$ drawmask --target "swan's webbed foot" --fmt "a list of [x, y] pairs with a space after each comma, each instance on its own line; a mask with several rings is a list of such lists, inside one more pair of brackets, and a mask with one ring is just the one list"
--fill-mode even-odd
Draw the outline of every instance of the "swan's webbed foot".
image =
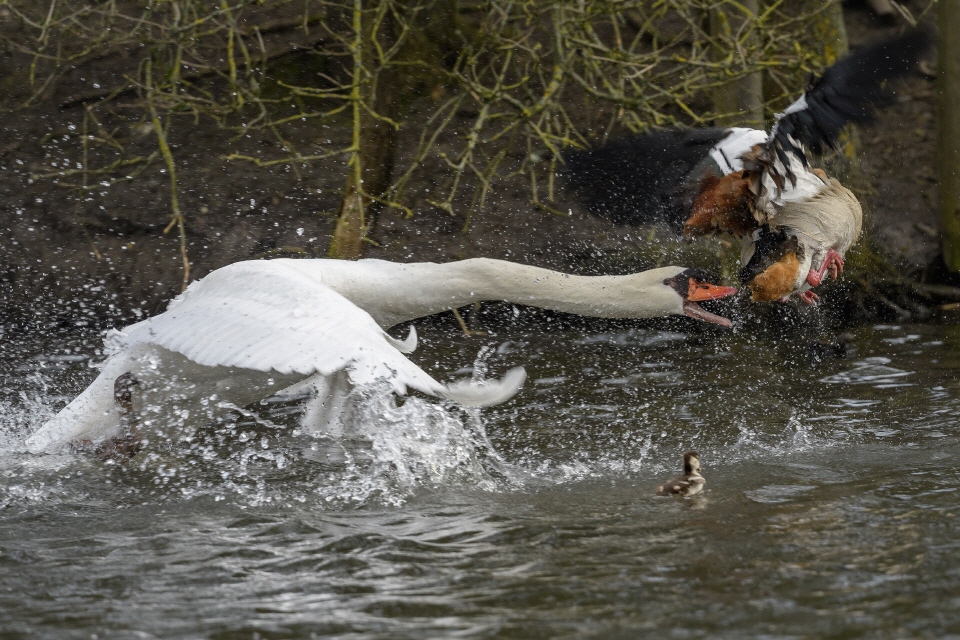
[[103, 460], [112, 459], [131, 458], [139, 452], [143, 445], [143, 438], [138, 426], [138, 420], [133, 407], [133, 388], [139, 386], [139, 382], [133, 374], [128, 372], [118, 377], [115, 382], [114, 389], [114, 396], [120, 418], [121, 427], [118, 435], [99, 444], [95, 450], [96, 455]]
[[[484, 331], [475, 330], [468, 328], [467, 324], [457, 309], [453, 307], [452, 311], [466, 338], [474, 336], [483, 337], [489, 335]], [[479, 303], [474, 303], [473, 311], [474, 314], [479, 307]]]
[[95, 450], [97, 457], [102, 460], [111, 460], [126, 459], [134, 457], [142, 449], [142, 438], [138, 435], [132, 435], [128, 435], [110, 439], [100, 443]]

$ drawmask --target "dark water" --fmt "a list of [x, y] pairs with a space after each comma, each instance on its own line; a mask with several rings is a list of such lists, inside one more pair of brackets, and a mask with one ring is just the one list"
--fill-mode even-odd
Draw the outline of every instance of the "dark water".
[[[441, 375], [473, 362], [481, 345], [492, 347], [479, 362], [494, 373], [525, 363], [531, 377], [513, 402], [475, 415], [416, 398], [399, 405], [372, 400], [356, 431], [342, 443], [298, 433], [294, 405], [262, 405], [255, 413], [227, 415], [220, 425], [199, 425], [195, 440], [159, 446], [126, 464], [105, 463], [89, 456], [30, 456], [22, 452], [24, 437], [93, 376], [85, 361], [95, 346], [79, 339], [42, 344], [5, 340], [0, 401], [0, 627], [3, 637], [368, 638], [933, 638], [960, 637], [960, 385], [960, 326], [871, 326], [854, 332], [850, 357], [811, 367], [804, 355], [749, 336], [692, 337], [666, 331], [560, 332], [532, 337], [519, 332], [468, 341], [437, 329], [425, 332], [417, 360]], [[654, 485], [678, 472], [680, 454], [689, 447], [699, 450], [708, 484], [703, 495], [681, 500], [652, 497]]]

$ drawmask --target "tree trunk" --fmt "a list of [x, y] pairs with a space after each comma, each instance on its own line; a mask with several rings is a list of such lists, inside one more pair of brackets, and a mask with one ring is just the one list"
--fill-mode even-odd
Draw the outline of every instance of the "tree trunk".
[[[848, 53], [849, 47], [841, 2], [835, 2], [812, 21], [811, 34], [820, 45], [825, 66], [831, 65]], [[822, 6], [825, 2], [821, 1], [809, 5], [812, 10], [817, 5]]]
[[349, 162], [349, 168], [335, 230], [328, 251], [328, 258], [359, 259], [362, 255], [364, 241], [374, 225], [380, 206], [374, 199], [384, 194], [390, 185], [394, 165], [397, 131], [394, 125], [398, 114], [400, 68], [378, 61], [374, 40], [378, 41], [382, 50], [389, 49], [396, 37], [396, 26], [392, 17], [388, 15], [374, 32], [371, 25], [375, 10], [364, 10], [362, 0], [354, 0], [353, 27], [355, 35], [353, 57], [353, 149]]
[[[452, 66], [460, 52], [459, 0], [441, 0], [387, 4], [387, 0], [353, 0], [352, 12], [354, 40], [352, 48], [353, 60], [353, 151], [349, 160], [349, 168], [336, 227], [328, 252], [329, 258], [358, 259], [362, 254], [364, 242], [375, 227], [382, 204], [376, 199], [386, 195], [392, 184], [398, 135], [397, 125], [402, 105], [410, 101], [410, 89], [417, 84], [415, 67], [408, 66], [411, 61], [428, 66]], [[396, 45], [403, 38], [390, 60], [382, 60], [378, 56]], [[405, 9], [417, 9], [403, 15], [390, 11]], [[388, 8], [379, 21], [374, 18], [384, 7]], [[414, 22], [406, 25], [397, 21], [406, 19]]]
[[938, 0], [939, 43], [938, 60], [939, 66], [938, 83], [938, 170], [943, 254], [946, 265], [953, 272], [960, 271], [960, 107], [960, 52], [960, 39], [956, 35], [960, 30], [960, 0]]
[[[842, 4], [836, 1], [812, 21], [811, 34], [820, 50], [824, 67], [831, 65], [849, 53], [849, 48]], [[827, 172], [838, 177], [846, 183], [850, 183], [854, 188], [866, 186], [857, 161], [857, 149], [859, 145], [859, 134], [853, 126], [848, 126], [839, 136], [838, 141], [843, 157], [831, 161], [829, 157], [823, 162]], [[815, 9], [817, 5], [822, 6], [824, 0], [809, 4], [809, 9]]]
[[335, 229], [328, 250], [328, 257], [351, 260], [359, 259], [362, 255], [363, 241], [366, 231], [366, 199], [359, 192], [351, 170], [348, 178]]
[[[717, 88], [714, 92], [714, 109], [723, 115], [716, 120], [719, 126], [743, 126], [755, 128], [764, 128], [762, 73], [756, 72], [744, 76], [728, 84]], [[757, 16], [759, 0], [742, 0], [739, 5], [748, 13], [729, 7], [717, 8], [710, 10], [710, 27], [712, 36], [730, 42], [740, 39], [740, 45], [749, 51], [755, 44], [755, 36], [737, 37], [742, 29], [750, 29]], [[723, 47], [715, 47], [715, 59], [726, 60], [730, 52]]]

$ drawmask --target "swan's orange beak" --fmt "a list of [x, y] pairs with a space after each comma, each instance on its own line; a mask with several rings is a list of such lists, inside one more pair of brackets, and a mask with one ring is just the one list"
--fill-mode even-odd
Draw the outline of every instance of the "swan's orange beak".
[[712, 284], [699, 282], [691, 278], [689, 282], [688, 294], [686, 300], [693, 302], [697, 302], [713, 300], [724, 298], [738, 293], [738, 289], [734, 287], [713, 285]]
[[714, 285], [697, 281], [690, 277], [687, 297], [683, 304], [684, 313], [688, 316], [706, 322], [720, 325], [729, 328], [733, 326], [729, 319], [713, 314], [700, 307], [697, 302], [721, 299], [735, 294], [739, 291], [734, 287]]

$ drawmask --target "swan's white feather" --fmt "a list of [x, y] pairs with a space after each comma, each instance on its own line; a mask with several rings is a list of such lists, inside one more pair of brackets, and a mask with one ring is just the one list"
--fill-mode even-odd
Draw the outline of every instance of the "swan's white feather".
[[405, 393], [407, 386], [435, 396], [445, 388], [403, 355], [417, 346], [415, 331], [404, 341], [390, 337], [367, 313], [319, 280], [279, 261], [238, 263], [219, 270], [191, 286], [171, 304], [167, 312], [130, 327], [114, 337], [114, 347], [126, 349], [138, 343], [154, 344], [183, 355], [198, 364], [212, 367], [219, 366], [310, 375], [317, 373], [328, 376], [346, 368], [352, 382], [359, 385], [389, 379], [398, 393]]
[[416, 350], [418, 343], [418, 337], [414, 326], [410, 326], [407, 338], [403, 340], [401, 340], [388, 336], [390, 341], [400, 352], [405, 354], [414, 352]]
[[491, 406], [505, 402], [515, 395], [524, 384], [526, 377], [526, 373], [524, 367], [517, 367], [510, 370], [499, 380], [488, 381], [478, 384], [469, 380], [458, 381], [447, 385], [440, 395], [463, 405], [480, 407]]
[[[416, 349], [417, 335], [412, 327], [405, 341], [389, 336], [368, 312], [323, 282], [325, 266], [336, 261], [316, 261], [308, 266], [291, 260], [240, 262], [214, 272], [189, 287], [162, 314], [111, 333], [106, 342], [109, 356], [100, 375], [89, 387], [26, 441], [30, 452], [50, 451], [77, 441], [97, 442], [117, 435], [119, 423], [114, 397], [114, 382], [119, 375], [130, 371], [141, 383], [137, 392], [143, 403], [156, 407], [171, 403], [171, 393], [179, 398], [172, 404], [195, 412], [211, 399], [241, 406], [282, 390], [314, 391], [303, 421], [312, 429], [335, 428], [351, 387], [387, 383], [394, 392], [404, 395], [409, 388], [471, 406], [488, 406], [509, 400], [520, 388], [526, 376], [521, 367], [510, 371], [502, 381], [482, 383], [460, 382], [448, 387], [438, 382], [403, 355]], [[383, 284], [375, 274], [366, 273], [370, 290]], [[375, 295], [373, 304], [391, 306]], [[339, 263], [330, 268], [344, 270]]]

